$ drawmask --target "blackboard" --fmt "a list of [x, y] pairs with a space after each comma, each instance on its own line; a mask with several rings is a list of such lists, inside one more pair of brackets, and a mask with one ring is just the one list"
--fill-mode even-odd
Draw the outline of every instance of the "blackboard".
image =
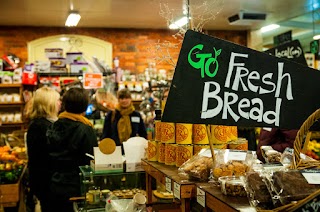
[[292, 30], [288, 31], [279, 35], [278, 35], [274, 37], [273, 36], [274, 45], [276, 45], [277, 46], [282, 44], [288, 42], [292, 41], [292, 31], [290, 31]]
[[257, 127], [277, 127], [285, 129], [299, 129], [303, 122], [316, 110], [320, 107], [320, 99], [319, 95], [320, 85], [320, 72], [306, 66], [261, 52], [223, 40], [190, 30], [188, 30], [183, 41], [170, 90], [163, 114], [162, 122], [205, 124]]
[[307, 66], [307, 63], [304, 54], [303, 50], [299, 41], [300, 40], [293, 40], [295, 41], [288, 42], [270, 49], [266, 51], [265, 52], [275, 56], [281, 58], [287, 59]]

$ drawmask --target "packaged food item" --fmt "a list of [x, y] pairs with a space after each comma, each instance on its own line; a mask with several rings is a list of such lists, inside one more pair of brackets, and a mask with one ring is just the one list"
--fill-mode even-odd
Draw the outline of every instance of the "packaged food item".
[[299, 170], [281, 170], [283, 171], [278, 171], [273, 173], [271, 182], [272, 188], [275, 192], [278, 198], [283, 205], [289, 204], [293, 201], [297, 201], [306, 198], [306, 197], [320, 189], [320, 185], [314, 184], [309, 184], [305, 177], [302, 174]]
[[228, 144], [228, 148], [230, 149], [243, 150], [248, 150], [248, 140], [244, 138], [238, 138], [238, 139], [230, 141]]
[[218, 153], [216, 154], [216, 158], [213, 169], [212, 170], [212, 176], [213, 180], [218, 180], [219, 177], [226, 176], [244, 176], [246, 172], [250, 170], [250, 167], [253, 161], [252, 152], [243, 151], [235, 150], [231, 150], [225, 149], [227, 150], [218, 150]]
[[270, 146], [261, 146], [261, 151], [262, 155], [267, 163], [280, 163], [281, 155], [281, 153], [275, 150]]
[[192, 124], [180, 123], [176, 123], [175, 126], [175, 140], [177, 144], [181, 144], [185, 145], [188, 144], [192, 144]]
[[207, 157], [200, 154], [196, 155], [195, 155], [184, 163], [185, 164], [182, 164], [178, 170], [178, 175], [183, 178], [186, 179], [198, 181], [208, 181], [210, 170], [211, 169], [213, 165], [213, 161], [212, 157]]
[[206, 125], [204, 124], [193, 124], [193, 144], [198, 144], [196, 145], [203, 144], [209, 144], [209, 141], [207, 133]]
[[250, 204], [252, 206], [258, 209], [267, 210], [274, 208], [271, 195], [265, 182], [266, 179], [262, 176], [261, 177], [261, 173], [255, 172], [250, 172], [245, 175], [246, 182], [246, 188]]
[[218, 180], [220, 184], [222, 193], [226, 195], [233, 196], [238, 196], [243, 197], [247, 195], [246, 191], [245, 190], [245, 185], [244, 181], [243, 176], [239, 177], [233, 176], [226, 176], [224, 177], [220, 177]]
[[185, 162], [192, 157], [193, 153], [193, 146], [191, 145], [177, 145], [176, 148], [176, 167], [179, 167]]

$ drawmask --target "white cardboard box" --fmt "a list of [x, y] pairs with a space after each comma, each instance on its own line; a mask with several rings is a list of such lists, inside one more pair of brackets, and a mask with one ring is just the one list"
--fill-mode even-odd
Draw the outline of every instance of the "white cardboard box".
[[123, 162], [121, 150], [121, 146], [117, 146], [115, 150], [112, 154], [105, 154], [100, 151], [99, 147], [94, 147], [94, 156], [95, 160], [93, 161], [91, 161], [91, 168], [96, 172], [106, 173], [119, 172], [123, 172]]
[[83, 59], [82, 52], [67, 52], [66, 55], [66, 60], [67, 64], [70, 64], [79, 62], [83, 62]]
[[71, 63], [70, 66], [70, 72], [73, 73], [81, 73], [88, 72], [89, 68], [89, 64], [87, 63]]
[[141, 162], [138, 162], [134, 163], [126, 163], [126, 172], [133, 172], [140, 171], [144, 171], [143, 166], [142, 168], [142, 164]]
[[91, 168], [93, 169], [95, 173], [119, 173], [123, 172], [123, 163], [116, 164], [112, 163], [108, 164], [95, 164], [95, 162], [93, 159], [90, 164]]

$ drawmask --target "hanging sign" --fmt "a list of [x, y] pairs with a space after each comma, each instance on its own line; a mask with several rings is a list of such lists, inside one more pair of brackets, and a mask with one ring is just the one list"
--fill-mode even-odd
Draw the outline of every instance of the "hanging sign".
[[280, 45], [284, 43], [292, 41], [292, 32], [291, 30], [286, 32], [273, 37], [273, 41], [275, 45]]
[[301, 64], [253, 50], [245, 47], [200, 33], [188, 30], [185, 36], [181, 49], [162, 119], [163, 122], [206, 124], [259, 127], [275, 127], [291, 129], [299, 129], [302, 124], [314, 111], [320, 107], [319, 95], [320, 85], [320, 72]]
[[285, 43], [276, 47], [270, 49], [266, 51], [265, 52], [280, 58], [284, 58], [307, 66], [307, 63], [304, 54], [303, 50], [299, 41], [300, 40], [293, 40], [295, 41]]
[[103, 84], [102, 83], [102, 79], [103, 77], [101, 73], [84, 73], [83, 76], [83, 87], [86, 89], [91, 89], [102, 88]]

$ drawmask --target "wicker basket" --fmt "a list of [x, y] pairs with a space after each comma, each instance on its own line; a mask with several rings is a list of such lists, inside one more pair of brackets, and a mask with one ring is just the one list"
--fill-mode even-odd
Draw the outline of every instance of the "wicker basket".
[[[320, 161], [312, 160], [304, 160], [300, 158], [300, 153], [304, 151], [308, 145], [310, 139], [306, 139], [312, 134], [308, 131], [311, 127], [320, 117], [320, 109], [318, 109], [307, 118], [300, 128], [296, 136], [294, 143], [294, 153], [293, 162], [290, 169], [301, 169], [316, 168], [320, 168]], [[256, 210], [262, 212], [272, 212], [270, 211], [277, 212], [292, 212], [296, 210], [300, 207], [320, 194], [320, 189], [307, 197], [294, 203], [292, 203], [270, 210]], [[214, 151], [212, 143], [210, 138], [211, 132], [210, 127], [208, 124], [207, 129], [212, 156], [215, 161]]]
[[309, 130], [314, 123], [320, 118], [320, 109], [319, 109], [314, 112], [314, 113], [310, 115], [302, 125], [299, 130], [295, 139], [294, 144], [294, 157], [293, 163], [291, 167], [291, 169], [299, 169], [316, 168], [320, 168], [320, 161], [306, 161], [302, 160], [300, 156], [300, 152], [308, 146], [308, 143], [310, 139], [305, 139], [309, 132]]

